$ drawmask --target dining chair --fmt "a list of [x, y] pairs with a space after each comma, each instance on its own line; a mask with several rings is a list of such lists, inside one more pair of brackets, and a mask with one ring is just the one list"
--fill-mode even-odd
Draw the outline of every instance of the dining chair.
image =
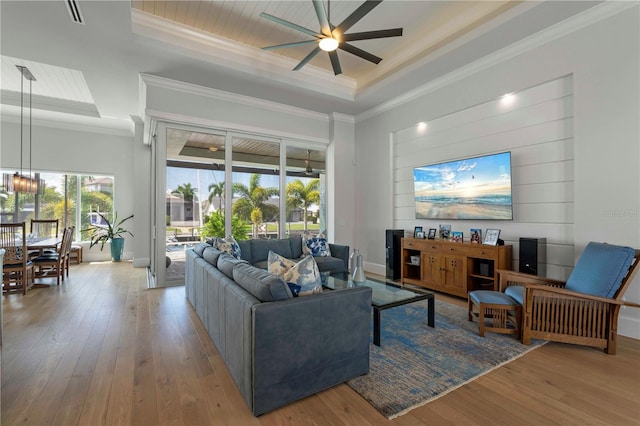
[[[43, 239], [48, 238], [57, 238], [59, 235], [59, 219], [32, 219], [30, 223], [30, 236], [33, 238]], [[46, 249], [42, 250], [29, 251], [29, 257], [34, 258], [45, 253], [49, 254], [53, 254], [57, 251], [54, 249]]]
[[23, 221], [22, 223], [4, 223], [0, 224], [0, 248], [4, 248], [5, 252], [3, 267], [3, 293], [14, 291], [20, 291], [25, 295], [27, 290], [34, 282], [34, 267], [33, 262], [27, 257], [26, 240], [26, 225]]
[[69, 268], [72, 249], [72, 242], [75, 231], [75, 226], [71, 226], [67, 228], [68, 236], [67, 240], [63, 241], [64, 245], [64, 268], [67, 278], [69, 275]]
[[66, 261], [65, 254], [70, 244], [71, 233], [69, 228], [64, 228], [63, 233], [62, 240], [55, 253], [45, 253], [36, 257], [32, 261], [36, 267], [35, 278], [52, 278], [55, 274], [56, 280], [56, 284], [60, 285], [60, 280], [64, 281], [65, 275], [65, 263]]
[[30, 233], [39, 238], [53, 238], [59, 236], [59, 219], [32, 219], [30, 225]]

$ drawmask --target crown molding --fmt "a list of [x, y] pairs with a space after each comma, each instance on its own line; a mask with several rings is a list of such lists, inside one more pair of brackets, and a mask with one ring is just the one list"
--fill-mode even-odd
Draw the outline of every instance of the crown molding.
[[[82, 102], [39, 95], [32, 95], [32, 110], [45, 110], [71, 114], [82, 115], [92, 117], [101, 117], [95, 105], [96, 104]], [[20, 107], [21, 96], [20, 93], [4, 89], [0, 91], [0, 95], [3, 104]]]
[[266, 77], [270, 80], [298, 88], [336, 97], [341, 99], [353, 101], [356, 95], [357, 83], [355, 79], [343, 75], [335, 76], [332, 72], [307, 64], [301, 71], [291, 71], [298, 63], [289, 58], [236, 42], [171, 21], [160, 18], [132, 8], [132, 31], [136, 34], [158, 40], [171, 45], [185, 49], [194, 53], [198, 59], [217, 64], [222, 62], [225, 66], [261, 79]]
[[[102, 134], [109, 135], [129, 137], [134, 136], [134, 124], [130, 119], [100, 118], [69, 114], [43, 110], [33, 110], [33, 116], [32, 127], [43, 127]], [[0, 106], [0, 114], [2, 118], [2, 122], [20, 124], [20, 120], [19, 107], [4, 104]]]
[[214, 120], [203, 118], [148, 109], [145, 112], [145, 117], [157, 123], [161, 121], [190, 126], [197, 126], [206, 129], [218, 129], [223, 131], [245, 133], [297, 142], [301, 142], [306, 143], [310, 142], [328, 145], [330, 141], [326, 138], [321, 138], [264, 128]]
[[141, 80], [147, 85], [177, 91], [188, 94], [208, 97], [217, 100], [227, 102], [231, 102], [247, 106], [270, 110], [300, 117], [324, 122], [328, 122], [329, 119], [327, 114], [287, 105], [275, 102], [211, 88], [148, 74], [141, 73], [140, 76]]
[[428, 34], [428, 38], [423, 38], [422, 42], [413, 44], [392, 59], [386, 60], [381, 63], [375, 68], [376, 72], [370, 73], [366, 76], [359, 79], [358, 95], [381, 83], [386, 84], [395, 80], [401, 79], [406, 72], [423, 66], [492, 30], [517, 16], [522, 14], [537, 6], [537, 2], [530, 2], [526, 1], [509, 8], [509, 10], [492, 17], [477, 27], [452, 40], [447, 40], [450, 34], [460, 32], [461, 25], [456, 22], [457, 18], [466, 23], [465, 17], [461, 15], [448, 22], [443, 23], [447, 27], [442, 27]]
[[355, 124], [355, 116], [334, 112], [329, 115], [330, 119], [334, 121], [347, 123], [350, 124]]
[[356, 122], [360, 122], [419, 98], [425, 95], [469, 77], [475, 74], [555, 40], [637, 6], [640, 2], [636, 1], [627, 2], [621, 1], [606, 1], [573, 17], [567, 19], [522, 40], [497, 51], [434, 80], [359, 114], [355, 118]]

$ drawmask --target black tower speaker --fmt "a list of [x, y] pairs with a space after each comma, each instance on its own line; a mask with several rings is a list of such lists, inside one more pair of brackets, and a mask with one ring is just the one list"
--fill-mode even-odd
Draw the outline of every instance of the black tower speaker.
[[519, 271], [525, 273], [541, 276], [546, 276], [546, 238], [520, 238], [519, 243]]
[[401, 240], [404, 236], [404, 230], [394, 230], [388, 229], [386, 232], [386, 279], [396, 280], [400, 279], [401, 273]]

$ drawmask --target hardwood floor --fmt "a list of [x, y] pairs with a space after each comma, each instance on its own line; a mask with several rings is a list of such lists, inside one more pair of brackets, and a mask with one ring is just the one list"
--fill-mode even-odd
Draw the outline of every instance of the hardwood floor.
[[497, 424], [516, 425], [567, 424], [596, 425], [640, 425], [640, 341], [620, 337], [617, 356], [610, 356], [593, 348], [549, 343], [437, 400], [389, 422], [346, 385], [340, 385], [257, 418], [252, 416], [236, 388], [220, 356], [184, 295], [184, 288], [146, 289], [146, 270], [133, 268], [129, 262], [73, 265], [69, 279], [58, 287], [33, 289], [26, 295], [3, 296], [4, 326], [2, 361], [2, 425], [95, 425], [110, 424], [133, 425], [360, 425], [376, 424], [417, 425], [478, 425]]

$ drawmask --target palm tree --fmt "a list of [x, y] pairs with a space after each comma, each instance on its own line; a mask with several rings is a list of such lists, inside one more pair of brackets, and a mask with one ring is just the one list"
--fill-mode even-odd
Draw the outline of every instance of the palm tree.
[[223, 181], [219, 183], [211, 183], [208, 187], [209, 195], [208, 200], [210, 204], [213, 202], [213, 198], [218, 197], [219, 199], [219, 207], [218, 211], [221, 211], [223, 207], [224, 202], [223, 204], [225, 189], [224, 191], [225, 182]]
[[275, 205], [267, 204], [268, 199], [273, 196], [279, 195], [279, 189], [274, 187], [264, 188], [260, 186], [260, 174], [251, 174], [249, 186], [236, 182], [232, 184], [233, 193], [242, 196], [233, 204], [232, 213], [239, 216], [242, 220], [250, 221], [253, 225], [253, 237], [256, 238], [258, 226], [262, 223], [263, 218], [272, 218], [278, 215], [278, 209]]
[[184, 185], [180, 185], [171, 193], [177, 195], [181, 195], [186, 202], [192, 202], [196, 198], [196, 194], [197, 188], [192, 187], [191, 183], [185, 183]]
[[287, 195], [287, 205], [293, 208], [303, 208], [304, 215], [303, 216], [304, 230], [307, 231], [307, 215], [308, 209], [311, 205], [319, 203], [320, 197], [319, 187], [320, 183], [319, 179], [312, 179], [305, 185], [300, 179], [296, 179], [288, 184], [286, 189]]

